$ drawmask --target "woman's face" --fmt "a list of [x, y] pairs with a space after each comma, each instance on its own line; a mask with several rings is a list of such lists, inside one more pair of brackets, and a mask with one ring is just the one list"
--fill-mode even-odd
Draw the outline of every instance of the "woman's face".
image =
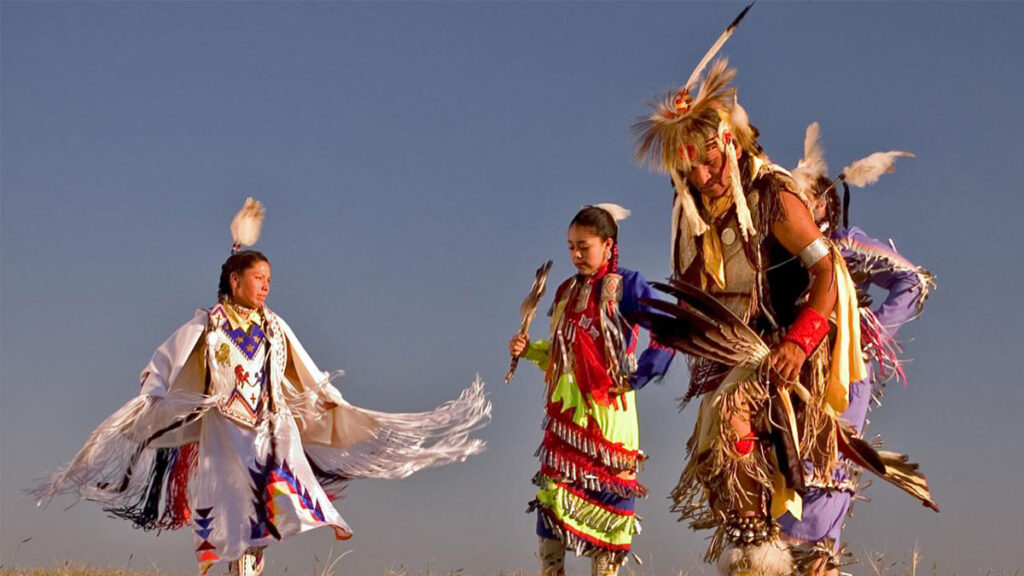
[[237, 304], [251, 308], [261, 308], [264, 304], [265, 300], [269, 293], [271, 274], [270, 266], [267, 262], [259, 261], [240, 273], [232, 273], [230, 278], [232, 294], [232, 298]]
[[582, 275], [594, 275], [610, 257], [613, 241], [610, 237], [602, 240], [591, 228], [572, 225], [568, 232], [568, 244], [570, 259]]

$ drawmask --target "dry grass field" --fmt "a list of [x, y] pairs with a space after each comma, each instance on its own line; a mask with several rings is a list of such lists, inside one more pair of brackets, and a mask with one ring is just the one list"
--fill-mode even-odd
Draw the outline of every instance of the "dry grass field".
[[[940, 566], [934, 564], [926, 566], [922, 564], [920, 551], [915, 549], [904, 558], [888, 558], [880, 554], [868, 554], [859, 559], [857, 563], [845, 568], [841, 573], [845, 576], [957, 576], [941, 570]], [[120, 567], [99, 567], [77, 564], [65, 561], [63, 565], [47, 567], [11, 568], [0, 565], [0, 576], [179, 576], [174, 574], [153, 570], [139, 570]], [[318, 561], [313, 567], [285, 572], [301, 576], [348, 576], [344, 569], [343, 554], [335, 557], [328, 557], [325, 563]], [[469, 574], [460, 569], [447, 572], [437, 570], [429, 565], [421, 569], [413, 569], [402, 566], [384, 571], [379, 576], [478, 576]], [[619, 571], [620, 576], [689, 576], [684, 572], [668, 575], [657, 575], [643, 570], [642, 566], [631, 564]], [[479, 576], [529, 576], [534, 571], [503, 571]], [[987, 572], [983, 573], [979, 570], [971, 576], [979, 574], [986, 576], [1024, 576], [1024, 572], [1005, 573]], [[707, 567], [701, 574], [712, 574], [714, 569]], [[223, 568], [217, 574], [223, 574]]]

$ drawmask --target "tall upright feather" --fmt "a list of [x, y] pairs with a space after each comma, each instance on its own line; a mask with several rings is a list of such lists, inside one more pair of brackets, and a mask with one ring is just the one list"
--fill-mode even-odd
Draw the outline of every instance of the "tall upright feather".
[[805, 202], [814, 196], [814, 187], [816, 180], [820, 177], [827, 177], [828, 169], [820, 133], [820, 126], [816, 121], [807, 126], [805, 134], [803, 157], [798, 163], [797, 167], [792, 171], [792, 175], [797, 184], [799, 194], [803, 195]]
[[724, 45], [749, 11], [756, 2], [756, 0], [745, 7], [741, 12], [729, 25], [705, 54], [693, 71], [684, 86], [684, 89], [689, 89], [694, 86], [704, 68], [711, 61]]

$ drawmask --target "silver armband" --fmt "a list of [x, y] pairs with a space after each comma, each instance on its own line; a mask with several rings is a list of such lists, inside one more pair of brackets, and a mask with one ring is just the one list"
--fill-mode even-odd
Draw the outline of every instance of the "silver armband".
[[798, 257], [805, 268], [809, 269], [830, 252], [830, 248], [827, 240], [823, 237], [818, 237], [799, 252]]

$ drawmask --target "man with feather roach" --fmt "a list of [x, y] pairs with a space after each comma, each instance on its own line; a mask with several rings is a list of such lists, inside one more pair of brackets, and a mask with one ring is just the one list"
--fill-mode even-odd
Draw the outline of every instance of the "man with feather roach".
[[[838, 464], [838, 417], [847, 407], [849, 382], [863, 378], [856, 295], [842, 258], [816, 226], [790, 173], [768, 160], [731, 84], [736, 72], [722, 59], [711, 61], [748, 10], [749, 5], [719, 38], [682, 87], [672, 91], [633, 126], [638, 138], [637, 159], [670, 176], [674, 191], [672, 218], [672, 283], [661, 286], [680, 299], [679, 307], [662, 309], [669, 317], [650, 318], [655, 339], [688, 353], [691, 381], [683, 403], [701, 396], [696, 428], [687, 446], [688, 460], [672, 496], [674, 508], [695, 529], [713, 529], [705, 560], [718, 562], [720, 573], [728, 575], [786, 576], [795, 570], [789, 548], [780, 535], [777, 519], [787, 512], [798, 518], [808, 482], [831, 477]], [[737, 339], [735, 329], [715, 332], [715, 320], [697, 309], [736, 320], [731, 327], [747, 331]], [[721, 334], [717, 342], [707, 336]]]

